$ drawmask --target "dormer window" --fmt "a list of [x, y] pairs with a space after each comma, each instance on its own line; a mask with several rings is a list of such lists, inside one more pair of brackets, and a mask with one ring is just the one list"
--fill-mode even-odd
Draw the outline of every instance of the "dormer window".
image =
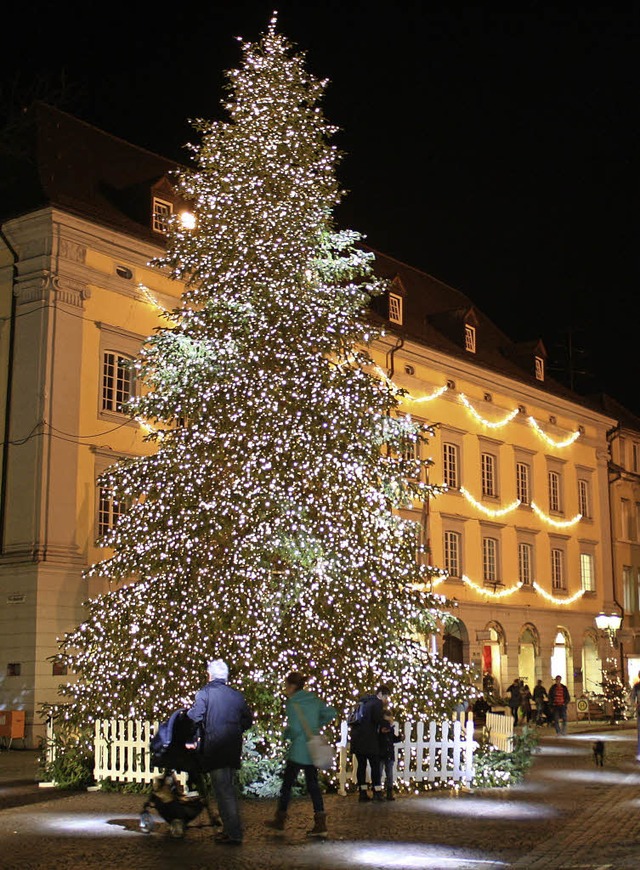
[[465, 324], [465, 350], [471, 353], [476, 353], [476, 328], [468, 324]]
[[397, 324], [402, 325], [403, 321], [403, 301], [401, 296], [390, 292], [389, 297], [389, 306], [388, 315], [389, 321]]
[[544, 381], [545, 377], [544, 372], [544, 359], [540, 356], [535, 355], [534, 359], [535, 365], [535, 378], [540, 381]]
[[173, 204], [166, 200], [153, 196], [153, 203], [152, 226], [154, 232], [166, 234], [168, 230], [168, 225], [169, 219], [173, 212]]

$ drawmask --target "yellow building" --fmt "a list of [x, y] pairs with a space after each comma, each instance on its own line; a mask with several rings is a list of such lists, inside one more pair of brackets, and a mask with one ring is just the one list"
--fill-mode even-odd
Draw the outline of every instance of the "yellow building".
[[[4, 428], [0, 483], [0, 709], [25, 709], [29, 742], [43, 732], [40, 705], [57, 699], [57, 687], [64, 679], [51, 662], [59, 636], [82, 621], [82, 601], [105, 590], [82, 579], [82, 570], [102, 556], [94, 542], [117, 516], [119, 507], [96, 487], [98, 474], [119, 457], [145, 452], [144, 427], [122, 414], [122, 403], [136, 386], [126, 365], [160, 321], [161, 309], [174, 307], [181, 289], [147, 264], [162, 252], [167, 216], [181, 207], [167, 179], [173, 164], [46, 106], [38, 104], [23, 117], [22, 147], [2, 163], [0, 207], [0, 407]], [[448, 491], [410, 513], [421, 520], [426, 511], [431, 563], [448, 569], [449, 578], [436, 589], [457, 602], [457, 622], [439, 642], [449, 656], [492, 675], [500, 691], [517, 675], [549, 684], [556, 672], [564, 676], [572, 695], [597, 688], [601, 665], [594, 616], [615, 604], [607, 473], [608, 435], [617, 420], [546, 379], [543, 345], [515, 346], [463, 294], [414, 269], [380, 255], [377, 269], [395, 283], [373, 313], [388, 325], [387, 335], [373, 349], [382, 371], [408, 391], [404, 406], [415, 418], [439, 425], [427, 453], [434, 458], [430, 482], [448, 484]]]

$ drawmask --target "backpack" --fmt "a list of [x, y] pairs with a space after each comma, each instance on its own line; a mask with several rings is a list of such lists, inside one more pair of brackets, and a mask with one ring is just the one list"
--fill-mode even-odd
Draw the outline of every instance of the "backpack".
[[185, 723], [186, 709], [181, 709], [176, 711], [166, 720], [160, 723], [149, 744], [150, 754], [152, 766], [161, 769], [172, 768], [185, 769], [185, 762], [189, 752], [185, 749], [184, 744], [188, 731], [192, 730], [189, 721]]
[[365, 700], [361, 699], [350, 711], [347, 717], [347, 723], [350, 728], [358, 725], [364, 720], [365, 706]]

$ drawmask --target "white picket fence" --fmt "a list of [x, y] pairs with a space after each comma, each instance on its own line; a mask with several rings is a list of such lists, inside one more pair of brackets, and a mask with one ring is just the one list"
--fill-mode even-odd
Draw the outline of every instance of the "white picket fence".
[[[110, 719], [95, 721], [94, 740], [95, 759], [94, 764], [94, 777], [97, 783], [107, 779], [120, 782], [150, 783], [162, 772], [151, 764], [149, 748], [150, 739], [158, 728], [158, 721]], [[182, 772], [177, 778], [186, 786], [187, 775]]]
[[510, 753], [513, 749], [514, 727], [514, 721], [510, 712], [508, 715], [489, 712], [486, 714], [485, 733], [488, 741], [498, 749]]
[[[466, 722], [456, 721], [404, 723], [404, 740], [396, 744], [396, 780], [408, 785], [426, 781], [470, 785], [473, 778], [473, 754], [478, 745], [474, 738], [474, 725], [472, 713], [468, 713]], [[338, 765], [339, 793], [345, 796], [347, 782], [356, 782], [356, 761], [349, 751], [349, 736], [347, 723], [343, 721], [341, 725], [341, 734], [338, 746]]]
[[[478, 745], [474, 738], [474, 723], [472, 714], [468, 712], [466, 722], [456, 721], [404, 723], [404, 739], [396, 745], [396, 780], [407, 785], [423, 782], [470, 785], [473, 778], [473, 754]], [[107, 779], [120, 782], [149, 783], [162, 772], [150, 764], [149, 742], [158, 726], [157, 720], [96, 720], [94, 734], [94, 777], [97, 783]], [[356, 782], [356, 762], [349, 750], [349, 733], [347, 723], [343, 721], [340, 728], [340, 739], [336, 746], [339, 794], [347, 794], [347, 784]], [[491, 741], [496, 745], [496, 735], [500, 739], [502, 721], [491, 727]], [[511, 717], [495, 716], [496, 720], [512, 722]], [[186, 774], [180, 774], [181, 781], [186, 785]], [[53, 737], [53, 723], [51, 723], [49, 736]]]

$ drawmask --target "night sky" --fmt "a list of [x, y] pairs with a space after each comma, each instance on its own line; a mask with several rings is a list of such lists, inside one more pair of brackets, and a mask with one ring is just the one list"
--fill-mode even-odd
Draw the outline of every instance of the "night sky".
[[421, 269], [463, 291], [515, 341], [542, 337], [551, 358], [561, 363], [569, 343], [574, 350], [574, 385], [584, 392], [605, 390], [640, 415], [640, 391], [637, 386], [640, 318], [638, 253], [638, 74], [640, 7], [632, 3], [589, 4], [527, 2], [471, 4], [423, 2], [251, 2], [180, 3], [165, 13], [152, 4], [25, 4], [11, 10], [0, 57], [2, 117], [36, 95], [119, 137], [169, 157], [188, 162], [185, 143], [194, 137], [189, 118], [221, 118], [223, 71], [240, 63], [238, 36], [253, 41], [263, 32], [276, 9], [281, 31], [306, 55], [311, 72], [330, 81], [323, 107], [327, 118], [341, 129], [334, 142], [345, 154], [337, 173], [348, 194], [335, 215], [339, 224], [364, 232], [370, 246]]

